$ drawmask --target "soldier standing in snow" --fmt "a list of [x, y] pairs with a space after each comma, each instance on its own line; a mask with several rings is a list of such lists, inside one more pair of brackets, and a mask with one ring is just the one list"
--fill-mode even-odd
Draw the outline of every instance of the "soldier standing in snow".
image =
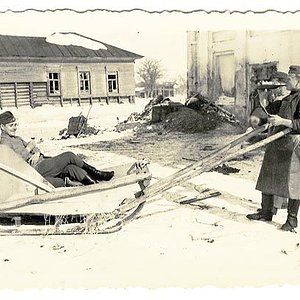
[[298, 224], [297, 220], [297, 216], [299, 208], [300, 198], [300, 118], [300, 66], [292, 65], [289, 70], [287, 84], [286, 88], [290, 91], [289, 95], [280, 101], [281, 105], [276, 101], [270, 104], [267, 109], [272, 115], [268, 117], [268, 121], [272, 126], [271, 133], [275, 133], [287, 127], [293, 129], [292, 133], [278, 140], [273, 142], [267, 146], [259, 176], [257, 183], [256, 188], [262, 192], [262, 209], [256, 213], [247, 215], [247, 218], [252, 220], [271, 221], [273, 216], [276, 212], [274, 205], [274, 195], [289, 199], [288, 202], [288, 214], [286, 223], [280, 228], [285, 231], [294, 231]]

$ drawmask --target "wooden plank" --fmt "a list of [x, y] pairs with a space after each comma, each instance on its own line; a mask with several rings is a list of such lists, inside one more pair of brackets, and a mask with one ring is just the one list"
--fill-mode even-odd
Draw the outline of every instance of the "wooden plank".
[[33, 85], [33, 95], [37, 104], [41, 104], [48, 103], [47, 88], [46, 82], [34, 82]]
[[60, 104], [62, 108], [63, 106], [63, 97], [64, 96], [60, 95]]
[[12, 83], [2, 83], [1, 88], [1, 92], [2, 106], [9, 107], [15, 107], [15, 99], [14, 84]]
[[16, 108], [18, 108], [18, 94], [17, 87], [17, 83], [14, 83], [14, 89], [15, 103]]
[[73, 227], [61, 225], [58, 227], [51, 225], [44, 225], [42, 226], [27, 226], [23, 227], [23, 226], [19, 227], [15, 226], [1, 226], [0, 229], [0, 236], [24, 236], [43, 235], [74, 235], [74, 232], [71, 230], [75, 228]]
[[194, 203], [195, 202], [203, 200], [214, 197], [220, 196], [222, 194], [219, 192], [209, 192], [211, 193], [207, 193], [201, 194], [195, 197], [188, 199], [179, 201], [178, 203], [181, 205], [185, 205]]
[[[37, 187], [31, 183], [30, 183], [15, 176], [5, 171], [0, 169], [0, 203], [4, 201], [10, 201], [10, 199], [14, 199], [17, 197], [25, 197], [30, 196], [35, 194]], [[11, 168], [11, 173], [15, 174], [15, 169], [26, 179], [33, 179], [41, 183], [49, 185], [52, 189], [54, 187], [49, 183], [33, 168], [21, 157], [10, 148], [8, 146], [0, 144], [0, 163], [7, 167]]]
[[9, 174], [20, 179], [37, 187], [44, 191], [49, 192], [53, 191], [54, 189], [43, 183], [39, 181], [29, 177], [29, 176], [22, 173], [12, 168], [1, 163], [0, 164], [0, 170], [4, 171]]
[[3, 84], [2, 88], [3, 92], [7, 92], [12, 93], [10, 92], [14, 91], [14, 85], [13, 83], [9, 84], [5, 83], [6, 84]]
[[[291, 132], [292, 130], [291, 128], [287, 128], [263, 140], [245, 148], [240, 149], [235, 152], [229, 154], [221, 157], [215, 157], [209, 156], [208, 160], [206, 158], [179, 171], [161, 180], [150, 186], [144, 191], [144, 195], [138, 198], [124, 204], [118, 207], [115, 211], [118, 213], [126, 211], [133, 208], [142, 203], [169, 189], [181, 183], [191, 179], [196, 176], [209, 171], [213, 168], [232, 159], [249, 152], [264, 146], [278, 139]], [[222, 148], [223, 152], [227, 147], [226, 146]]]
[[62, 68], [60, 65], [59, 77], [59, 81], [60, 97], [60, 104], [62, 108], [63, 106], [63, 98], [64, 100], [63, 91], [62, 81], [61, 78]]
[[2, 98], [2, 89], [1, 91], [2, 87], [2, 85], [0, 82], [0, 109], [3, 109]]
[[33, 204], [38, 204], [47, 202], [66, 198], [70, 198], [92, 193], [97, 192], [109, 190], [135, 183], [147, 179], [151, 178], [151, 173], [144, 173], [142, 174], [134, 174], [128, 175], [124, 177], [113, 179], [108, 182], [101, 182], [96, 184], [85, 186], [67, 188], [60, 190], [52, 190], [51, 192], [33, 196], [21, 199], [16, 199], [5, 202], [0, 203], [0, 211], [8, 210], [26, 206]]
[[7, 212], [1, 213], [0, 211], [0, 225], [8, 225], [17, 227], [23, 225], [31, 225], [42, 226], [53, 225], [57, 222], [63, 218], [64, 222], [68, 224], [72, 224], [77, 223], [78, 225], [84, 221], [87, 215], [85, 214], [69, 214], [67, 215], [57, 214], [37, 213], [33, 212], [27, 213], [29, 212]]
[[79, 73], [79, 69], [76, 65], [77, 77], [77, 84], [78, 88], [77, 86], [78, 92], [78, 105], [81, 106], [81, 102], [80, 87], [80, 78]]
[[34, 103], [33, 88], [33, 84], [31, 81], [29, 84], [29, 98], [30, 106], [33, 107], [34, 107]]
[[109, 93], [108, 89], [109, 91], [108, 84], [108, 77], [107, 68], [108, 67], [104, 66], [105, 74], [105, 78], [106, 94], [106, 102], [108, 105], [110, 101], [109, 97]]

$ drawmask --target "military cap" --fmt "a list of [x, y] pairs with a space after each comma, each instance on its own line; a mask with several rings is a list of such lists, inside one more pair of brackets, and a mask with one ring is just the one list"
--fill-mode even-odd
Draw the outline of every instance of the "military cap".
[[292, 74], [300, 74], [300, 66], [298, 65], [291, 65], [289, 69], [289, 72], [287, 73]]
[[276, 72], [272, 75], [272, 79], [278, 79], [279, 81], [286, 82], [288, 78], [288, 74], [287, 73], [276, 71], [278, 72]]
[[8, 124], [14, 122], [16, 120], [14, 116], [10, 111], [7, 111], [1, 114], [0, 115], [0, 124], [5, 124], [3, 125]]

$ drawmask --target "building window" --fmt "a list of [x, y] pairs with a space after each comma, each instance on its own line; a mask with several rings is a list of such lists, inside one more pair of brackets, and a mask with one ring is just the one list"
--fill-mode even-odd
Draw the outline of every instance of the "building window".
[[118, 93], [119, 88], [118, 85], [118, 76], [117, 72], [113, 73], [109, 73], [107, 76], [108, 88], [108, 92], [111, 93]]
[[86, 93], [90, 93], [90, 72], [79, 72], [80, 86], [80, 92]]
[[48, 74], [49, 81], [48, 82], [48, 91], [50, 95], [59, 95], [60, 93], [60, 74], [56, 72], [52, 72]]

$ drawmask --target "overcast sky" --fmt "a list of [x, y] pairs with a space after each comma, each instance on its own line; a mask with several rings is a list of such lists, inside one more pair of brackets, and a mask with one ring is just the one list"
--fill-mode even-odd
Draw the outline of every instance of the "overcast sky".
[[35, 12], [25, 12], [20, 14], [8, 13], [1, 15], [0, 22], [0, 33], [5, 34], [35, 36], [46, 36], [50, 35], [54, 32], [76, 32], [93, 38], [111, 44], [147, 57], [154, 58], [160, 60], [162, 65], [165, 69], [168, 77], [175, 77], [180, 74], [185, 76], [186, 72], [186, 32], [185, 26], [176, 26], [170, 19], [170, 15], [152, 15], [140, 12], [122, 13], [97, 12], [81, 14], [70, 12], [41, 13]]
[[[251, 14], [245, 15], [238, 13], [233, 14], [227, 13], [223, 14], [215, 13], [210, 14], [204, 13], [192, 13], [188, 14], [176, 13], [151, 14], [144, 12], [105, 12], [101, 11], [81, 13], [67, 11], [63, 12], [27, 12], [18, 13], [7, 12], [0, 15], [0, 34], [5, 34], [35, 36], [48, 36], [55, 32], [76, 32], [96, 39], [151, 58], [159, 59], [166, 72], [166, 77], [172, 78], [181, 75], [186, 76], [186, 50], [187, 46], [185, 33], [189, 30], [215, 30], [252, 28], [259, 29], [285, 29], [300, 28], [299, 13], [294, 15], [288, 14], [276, 14], [272, 13], [255, 15]], [[57, 6], [58, 8], [68, 6]]]

